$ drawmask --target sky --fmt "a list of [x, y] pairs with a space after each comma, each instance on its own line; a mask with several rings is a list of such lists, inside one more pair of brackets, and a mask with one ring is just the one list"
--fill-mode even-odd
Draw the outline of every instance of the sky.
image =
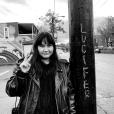
[[94, 17], [101, 17], [114, 16], [114, 0], [93, 0], [93, 7]]
[[[57, 13], [62, 16], [65, 16], [65, 19], [68, 19], [68, 0], [7, 0], [0, 0], [0, 22], [30, 22], [37, 23], [39, 19], [39, 17], [44, 16], [48, 10], [49, 9], [54, 10], [54, 7], [55, 6], [55, 11]], [[113, 14], [114, 8], [114, 0], [93, 0], [93, 7], [94, 17], [110, 16], [114, 16], [114, 12]], [[54, 1], [55, 1], [55, 5], [54, 4]]]
[[[40, 26], [43, 23], [38, 19], [42, 16], [45, 16], [46, 12], [50, 9], [56, 13], [57, 13], [61, 16], [65, 16], [64, 20], [67, 20], [68, 22], [68, 0], [0, 0], [0, 23], [12, 22], [27, 23], [33, 23]], [[101, 17], [114, 16], [114, 0], [93, 0], [93, 14], [94, 18], [99, 17]], [[60, 41], [63, 41], [63, 38], [59, 37]], [[65, 40], [67, 41], [69, 39], [65, 39], [64, 42]]]
[[56, 13], [59, 13], [59, 15], [64, 16], [67, 18], [68, 18], [68, 9], [67, 11], [68, 7], [68, 3], [66, 1], [68, 0], [55, 0], [55, 6], [54, 4], [54, 0], [0, 0], [0, 22], [8, 22], [12, 21], [15, 22], [13, 21], [17, 22], [15, 21], [22, 22], [32, 22], [36, 23], [38, 21], [39, 17], [44, 16], [49, 9], [51, 9], [53, 11], [55, 10]]

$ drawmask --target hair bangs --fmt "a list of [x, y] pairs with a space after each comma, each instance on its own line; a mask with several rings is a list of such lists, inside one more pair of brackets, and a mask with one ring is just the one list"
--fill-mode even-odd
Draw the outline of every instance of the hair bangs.
[[46, 44], [50, 44], [55, 45], [55, 43], [53, 37], [52, 38], [51, 34], [47, 33], [41, 33], [43, 34], [39, 34], [37, 38], [37, 41], [35, 41], [37, 46], [40, 45], [42, 45], [42, 41], [43, 42]]

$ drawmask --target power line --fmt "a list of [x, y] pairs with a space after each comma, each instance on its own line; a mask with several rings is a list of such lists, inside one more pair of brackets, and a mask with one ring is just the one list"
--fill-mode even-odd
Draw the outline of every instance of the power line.
[[93, 2], [95, 6], [99, 3], [99, 0], [94, 0]]
[[54, 1], [54, 14], [55, 12], [55, 0]]
[[99, 6], [104, 7], [102, 6], [106, 5], [107, 1], [108, 2], [110, 1], [106, 0]]
[[102, 0], [104, 1], [100, 0], [102, 1], [96, 0], [98, 1], [94, 2], [94, 7], [95, 7], [99, 6], [100, 8], [107, 4], [109, 1], [110, 0]]

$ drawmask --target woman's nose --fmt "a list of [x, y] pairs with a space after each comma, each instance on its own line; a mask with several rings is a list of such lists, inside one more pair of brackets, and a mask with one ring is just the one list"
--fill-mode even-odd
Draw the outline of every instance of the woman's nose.
[[44, 51], [48, 51], [48, 47], [46, 45], [44, 48]]

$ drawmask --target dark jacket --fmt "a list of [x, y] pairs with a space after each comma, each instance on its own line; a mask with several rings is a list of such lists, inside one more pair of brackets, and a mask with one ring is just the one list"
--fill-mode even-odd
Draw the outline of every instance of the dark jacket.
[[[19, 106], [19, 114], [34, 114], [35, 108], [37, 104], [38, 100], [38, 98], [40, 90], [40, 81], [38, 78], [36, 81], [35, 77], [36, 75], [34, 71], [30, 71], [29, 73], [24, 73], [20, 70], [19, 66], [22, 61], [23, 60], [19, 60], [17, 64], [17, 66], [13, 73], [13, 76], [8, 81], [6, 85], [6, 92], [9, 96], [14, 97], [14, 96], [18, 96], [20, 97]], [[69, 79], [69, 63], [64, 60], [60, 60], [60, 61], [57, 67], [57, 70], [55, 78], [55, 96], [57, 107], [58, 114], [75, 114], [76, 112], [74, 104], [75, 103], [74, 98], [74, 91], [72, 87], [71, 83]]]

